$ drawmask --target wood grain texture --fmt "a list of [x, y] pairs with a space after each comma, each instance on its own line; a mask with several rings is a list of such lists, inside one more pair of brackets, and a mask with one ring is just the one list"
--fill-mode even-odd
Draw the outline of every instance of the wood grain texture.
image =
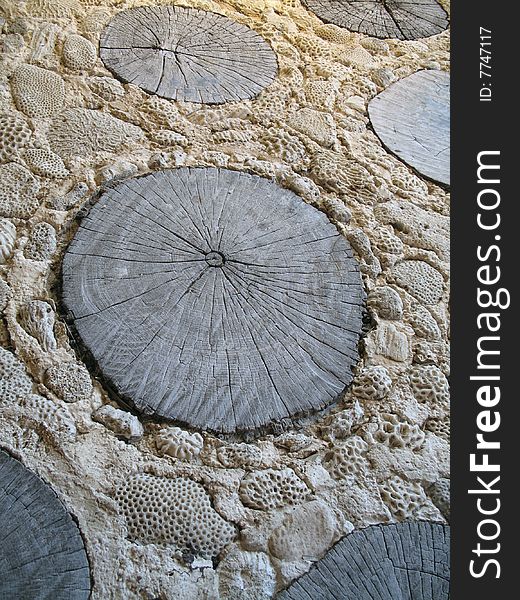
[[448, 600], [450, 572], [449, 545], [450, 526], [427, 522], [405, 523], [371, 526], [348, 535], [339, 542], [304, 575], [277, 596], [278, 600]]
[[377, 135], [389, 150], [425, 177], [446, 185], [450, 185], [450, 75], [444, 71], [424, 70], [415, 73], [391, 85], [384, 91], [370, 101], [368, 108], [370, 120]]
[[332, 403], [352, 379], [351, 367], [357, 362], [364, 293], [358, 268], [348, 243], [322, 213], [302, 201], [297, 195], [265, 179], [246, 173], [214, 168], [180, 168], [122, 181], [103, 194], [84, 219], [65, 254], [62, 269], [62, 301], [73, 316], [71, 322], [108, 382], [142, 414], [173, 419], [198, 428], [221, 432], [256, 429], [277, 420], [318, 409]]
[[90, 578], [88, 561], [79, 529], [53, 490], [38, 477], [4, 451], [0, 449], [0, 598], [22, 600], [85, 600], [90, 597]]
[[172, 6], [153, 6], [134, 8], [120, 12], [112, 19], [102, 34], [100, 42], [100, 56], [107, 68], [123, 81], [133, 83], [146, 91], [169, 99], [210, 104], [237, 101], [254, 97], [274, 80], [277, 72], [277, 57], [266, 41], [251, 29], [222, 15], [191, 8]]
[[343, 27], [352, 31], [383, 39], [391, 38], [405, 40], [413, 40], [427, 37], [438, 34], [447, 29], [449, 24], [447, 13], [436, 0], [302, 0], [305, 5], [324, 21]]

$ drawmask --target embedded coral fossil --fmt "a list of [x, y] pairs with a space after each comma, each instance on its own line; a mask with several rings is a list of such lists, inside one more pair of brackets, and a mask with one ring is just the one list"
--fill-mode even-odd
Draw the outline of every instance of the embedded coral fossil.
[[212, 507], [210, 497], [202, 485], [188, 478], [179, 478], [171, 479], [142, 474], [129, 477], [118, 485], [115, 491], [115, 497], [126, 520], [129, 537], [144, 544], [154, 543], [171, 545], [182, 551], [189, 551], [208, 557], [215, 557], [236, 535], [235, 528], [221, 517]]
[[252, 473], [248, 475], [241, 481], [239, 494], [242, 501], [246, 506], [260, 510], [269, 510], [274, 508], [278, 508], [287, 504], [297, 504], [303, 502], [307, 497], [309, 493], [309, 489], [305, 484], [295, 473], [291, 468], [281, 469], [282, 470], [269, 469]]
[[440, 514], [429, 501], [423, 489], [418, 483], [412, 482], [406, 482], [401, 478], [394, 476], [385, 481], [380, 488], [381, 497], [392, 513], [397, 520], [402, 521], [408, 519], [423, 519], [440, 520]]
[[55, 314], [52, 308], [47, 302], [40, 300], [31, 300], [24, 305], [20, 310], [19, 315], [19, 319], [23, 327], [32, 337], [36, 338], [45, 351], [52, 351], [56, 349], [57, 345], [54, 335]]
[[97, 54], [95, 46], [88, 40], [82, 36], [74, 34], [67, 36], [63, 48], [63, 61], [66, 66], [74, 70], [88, 70], [92, 68], [96, 62]]
[[391, 320], [400, 320], [403, 314], [403, 303], [401, 298], [397, 292], [392, 288], [388, 286], [381, 286], [375, 288], [369, 293], [367, 303], [368, 305], [379, 318]]
[[22, 412], [32, 419], [38, 421], [47, 429], [57, 434], [63, 434], [67, 437], [74, 438], [77, 432], [75, 423], [72, 415], [66, 406], [54, 402], [42, 396], [35, 394], [30, 394], [23, 397], [20, 401], [20, 408]]
[[16, 240], [16, 228], [12, 222], [6, 219], [0, 218], [0, 264], [6, 263], [12, 254]]
[[57, 249], [57, 242], [56, 231], [52, 225], [46, 222], [40, 222], [33, 227], [31, 233], [30, 238], [24, 249], [24, 256], [29, 259], [39, 261], [49, 260]]
[[258, 447], [251, 444], [240, 443], [230, 446], [223, 446], [217, 450], [217, 455], [219, 460], [224, 466], [232, 468], [256, 468], [261, 464], [262, 458], [262, 452]]
[[49, 368], [45, 374], [45, 383], [50, 390], [58, 397], [63, 400], [70, 403], [89, 399], [93, 390], [91, 379], [88, 371], [82, 364], [74, 362], [65, 362]]
[[14, 99], [18, 109], [30, 117], [37, 118], [49, 117], [60, 111], [63, 106], [65, 95], [65, 85], [61, 76], [53, 72], [36, 66], [24, 64], [17, 68], [11, 78], [11, 87]]
[[177, 427], [172, 427], [163, 430], [159, 433], [155, 441], [158, 450], [160, 454], [165, 454], [181, 460], [191, 460], [199, 455], [203, 446], [203, 438], [198, 432], [190, 433]]
[[48, 137], [51, 148], [58, 154], [63, 157], [90, 155], [99, 152], [113, 152], [125, 144], [137, 142], [142, 136], [142, 132], [138, 127], [124, 122], [108, 114], [94, 110], [79, 108], [72, 108], [64, 111], [53, 120], [51, 128], [48, 133]]
[[15, 163], [9, 163], [4, 165], [0, 165], [0, 216], [27, 219], [38, 209], [39, 202], [36, 196], [40, 187], [39, 183], [30, 172], [24, 167]]
[[25, 151], [24, 158], [31, 169], [35, 174], [50, 178], [62, 179], [67, 177], [69, 173], [60, 157], [51, 151], [49, 150], [38, 148], [32, 148]]
[[435, 305], [441, 300], [444, 288], [444, 283], [442, 275], [428, 263], [420, 260], [406, 260], [396, 265], [392, 271], [392, 275], [396, 283], [421, 302], [427, 305]]
[[367, 471], [368, 463], [364, 455], [368, 449], [368, 444], [360, 437], [356, 435], [348, 438], [345, 442], [335, 445], [331, 451], [325, 457], [324, 465], [334, 478], [340, 480], [352, 475]]
[[376, 423], [370, 423], [366, 428], [368, 440], [373, 441], [387, 445], [392, 448], [401, 448], [408, 447], [413, 450], [417, 450], [421, 448], [425, 439], [425, 435], [418, 425], [409, 423], [399, 419], [397, 415], [388, 413], [383, 413], [378, 416]]
[[409, 378], [411, 386], [415, 397], [419, 402], [428, 404], [433, 416], [443, 415], [447, 413], [449, 409], [449, 384], [443, 372], [436, 365], [420, 365], [415, 367], [411, 370]]
[[356, 379], [352, 389], [352, 393], [359, 398], [370, 401], [382, 400], [389, 392], [392, 384], [392, 380], [386, 368], [382, 366], [371, 366], [365, 368]]
[[25, 367], [22, 362], [18, 360], [14, 354], [0, 346], [0, 403], [12, 403], [30, 394], [32, 389], [32, 382], [26, 373]]
[[2, 114], [0, 117], [0, 162], [4, 162], [9, 160], [21, 149], [26, 145], [32, 135], [32, 131], [25, 120], [17, 114]]

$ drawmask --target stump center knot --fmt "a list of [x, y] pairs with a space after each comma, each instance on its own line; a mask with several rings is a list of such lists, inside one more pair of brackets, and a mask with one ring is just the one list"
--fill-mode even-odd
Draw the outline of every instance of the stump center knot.
[[222, 267], [225, 262], [225, 258], [223, 254], [217, 251], [211, 251], [204, 257], [206, 258], [206, 262], [211, 266], [216, 267]]

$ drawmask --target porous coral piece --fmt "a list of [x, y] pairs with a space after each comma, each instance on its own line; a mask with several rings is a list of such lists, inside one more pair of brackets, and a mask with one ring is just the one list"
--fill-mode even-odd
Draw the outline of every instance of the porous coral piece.
[[371, 175], [363, 166], [352, 159], [336, 152], [328, 150], [322, 150], [314, 155], [311, 162], [310, 169], [312, 175], [316, 182], [328, 190], [340, 194], [348, 193], [349, 190], [360, 190], [366, 187], [371, 180]]
[[356, 377], [355, 381], [352, 387], [352, 393], [358, 398], [369, 401], [377, 401], [382, 399], [388, 395], [392, 385], [392, 380], [386, 368], [382, 366], [370, 366], [363, 369], [360, 374]]
[[78, 70], [78, 71], [91, 69], [95, 64], [97, 57], [96, 47], [87, 39], [77, 34], [72, 34], [67, 37], [63, 46], [63, 61], [66, 66], [74, 70]]
[[426, 492], [434, 504], [449, 523], [450, 520], [450, 479], [445, 478], [441, 478], [426, 488]]
[[69, 403], [80, 401], [88, 400], [93, 392], [93, 388], [90, 374], [82, 364], [74, 362], [66, 362], [50, 367], [45, 374], [45, 384], [56, 396]]
[[320, 110], [332, 110], [335, 102], [338, 87], [337, 82], [325, 80], [316, 80], [306, 83], [304, 90], [306, 100], [309, 104], [313, 105]]
[[26, 373], [25, 366], [16, 357], [12, 352], [0, 347], [0, 402], [11, 403], [15, 402], [31, 393], [32, 389], [32, 382]]
[[56, 230], [54, 228], [51, 224], [44, 222], [40, 222], [33, 227], [31, 233], [30, 238], [24, 249], [24, 256], [29, 259], [39, 261], [49, 260], [56, 250], [57, 246]]
[[288, 125], [293, 129], [301, 133], [317, 143], [327, 148], [332, 147], [336, 140], [336, 130], [334, 120], [330, 114], [325, 113], [309, 108], [301, 108], [290, 116], [288, 120]]
[[35, 212], [38, 207], [39, 203], [36, 197], [40, 187], [39, 183], [28, 170], [24, 167], [15, 163], [9, 163], [4, 165], [0, 165], [0, 216], [27, 219]]
[[74, 438], [76, 434], [76, 428], [74, 420], [70, 412], [66, 406], [60, 405], [42, 396], [35, 394], [31, 394], [21, 399], [20, 404], [22, 410], [31, 418], [42, 423], [44, 427], [58, 434], [63, 433], [69, 437]]
[[0, 277], [0, 313], [6, 308], [8, 302], [11, 297], [11, 289], [7, 283], [2, 279]]
[[113, 152], [126, 144], [134, 143], [141, 139], [143, 134], [138, 127], [124, 122], [108, 114], [94, 110], [79, 108], [72, 108], [64, 111], [53, 120], [48, 136], [51, 148], [62, 157], [81, 156], [86, 156], [100, 152]]
[[273, 157], [281, 159], [290, 164], [297, 163], [303, 160], [306, 153], [305, 147], [299, 138], [282, 129], [274, 127], [270, 127], [260, 136], [259, 140], [264, 146], [268, 154]]
[[408, 314], [408, 321], [413, 328], [417, 336], [429, 340], [435, 340], [440, 338], [441, 334], [439, 326], [429, 311], [425, 308], [418, 304], [414, 304], [411, 308]]
[[403, 253], [404, 245], [400, 238], [395, 235], [388, 227], [376, 227], [373, 232], [374, 245], [381, 251], [393, 255], [399, 255]]
[[298, 504], [304, 501], [307, 497], [309, 493], [309, 489], [305, 484], [296, 474], [291, 468], [281, 469], [282, 470], [269, 469], [252, 473], [246, 476], [242, 481], [240, 485], [239, 494], [242, 501], [246, 506], [260, 510], [269, 510], [281, 507], [288, 504]]
[[445, 441], [449, 442], [451, 433], [450, 429], [450, 422], [448, 417], [432, 417], [426, 420], [425, 426], [425, 430], [431, 432]]
[[0, 117], [0, 162], [4, 162], [9, 160], [16, 155], [18, 151], [26, 145], [32, 134], [32, 132], [26, 121], [20, 116], [16, 114], [2, 114]]
[[335, 445], [331, 451], [325, 456], [324, 465], [325, 467], [335, 479], [341, 480], [354, 475], [365, 472], [368, 466], [368, 462], [364, 456], [368, 449], [368, 444], [359, 436], [355, 435], [348, 438], [345, 442]]
[[197, 432], [191, 433], [178, 427], [170, 427], [161, 431], [157, 436], [155, 440], [156, 446], [160, 454], [164, 455], [166, 454], [177, 459], [190, 461], [199, 455], [203, 447], [204, 441], [202, 436]]
[[397, 476], [393, 476], [383, 483], [380, 489], [381, 498], [388, 507], [396, 519], [400, 521], [408, 519], [430, 518], [437, 521], [438, 512], [432, 505], [430, 508], [428, 499], [423, 489], [418, 483], [412, 482], [406, 482]]
[[25, 151], [24, 158], [27, 164], [35, 174], [50, 178], [61, 179], [65, 178], [70, 174], [59, 156], [50, 150], [39, 148], [32, 148]]
[[44, 118], [52, 116], [62, 109], [65, 97], [65, 87], [63, 79], [57, 73], [32, 65], [25, 64], [18, 67], [14, 72], [10, 80], [13, 97], [17, 108], [28, 116], [34, 118]]
[[55, 313], [51, 306], [47, 302], [40, 300], [31, 300], [24, 305], [20, 310], [18, 315], [20, 323], [27, 333], [36, 339], [45, 351], [54, 351], [58, 347], [54, 335]]
[[126, 411], [121, 410], [107, 404], [96, 410], [92, 415], [93, 420], [100, 423], [115, 433], [119, 437], [131, 441], [137, 440], [143, 436], [144, 430], [142, 425], [137, 417]]
[[230, 600], [271, 600], [275, 591], [276, 583], [276, 576], [267, 554], [259, 552], [245, 552], [235, 547], [219, 564], [217, 569], [218, 577], [218, 587], [221, 599]]
[[315, 33], [320, 37], [325, 40], [338, 44], [347, 44], [351, 43], [354, 38], [353, 34], [345, 29], [336, 25], [332, 24], [324, 24], [315, 28]]
[[225, 466], [229, 468], [256, 468], [262, 463], [262, 452], [258, 447], [251, 444], [241, 443], [232, 445], [220, 447], [217, 451], [217, 456], [220, 462]]
[[401, 320], [403, 313], [403, 302], [396, 290], [388, 286], [380, 286], [373, 289], [368, 296], [367, 304], [378, 317], [389, 320]]
[[124, 96], [125, 92], [124, 88], [120, 82], [110, 77], [92, 77], [88, 79], [88, 84], [92, 91], [103, 99], [109, 102], [115, 101], [122, 98]]
[[212, 507], [210, 497], [202, 485], [186, 478], [178, 478], [172, 479], [144, 474], [138, 474], [127, 478], [116, 487], [115, 497], [126, 520], [129, 538], [145, 544], [151, 543], [171, 545], [178, 549], [209, 557], [215, 557], [236, 535], [235, 528], [221, 517]]
[[397, 415], [388, 413], [383, 413], [379, 415], [376, 423], [372, 423], [367, 426], [367, 439], [386, 445], [392, 448], [402, 448], [407, 447], [413, 450], [417, 450], [421, 448], [425, 439], [425, 435], [418, 425], [408, 423], [400, 419]]
[[430, 410], [442, 415], [447, 413], [449, 409], [449, 399], [450, 394], [448, 381], [442, 371], [436, 365], [420, 365], [414, 367], [411, 371], [409, 377], [410, 382], [413, 393], [418, 402], [425, 403], [429, 406]]
[[276, 528], [271, 535], [268, 542], [270, 551], [277, 558], [288, 561], [303, 560], [317, 560], [329, 549], [335, 537], [336, 531], [336, 521], [332, 512], [328, 506], [321, 501], [313, 501], [297, 507], [285, 517], [280, 527]]
[[442, 275], [437, 270], [427, 263], [420, 260], [407, 260], [399, 263], [392, 269], [392, 275], [397, 285], [403, 288], [423, 304], [430, 305], [438, 304], [442, 297], [444, 289], [444, 283]]
[[12, 222], [6, 219], [0, 218], [0, 264], [5, 264], [13, 254], [16, 238], [16, 228]]
[[88, 186], [85, 182], [81, 182], [76, 185], [64, 195], [50, 198], [48, 201], [48, 206], [55, 210], [68, 210], [76, 205], [88, 192]]
[[52, 17], [71, 18], [80, 11], [80, 6], [77, 0], [29, 0], [27, 4], [27, 10], [30, 15], [45, 18]]

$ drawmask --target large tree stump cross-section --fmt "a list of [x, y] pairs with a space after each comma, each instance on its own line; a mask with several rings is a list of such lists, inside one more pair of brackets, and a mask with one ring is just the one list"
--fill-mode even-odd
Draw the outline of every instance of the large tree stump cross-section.
[[172, 6], [152, 6], [135, 8], [120, 12], [112, 19], [102, 34], [100, 44], [100, 56], [107, 68], [123, 81], [135, 84], [148, 92], [170, 99], [210, 104], [237, 101], [254, 97], [274, 80], [277, 72], [277, 62], [276, 55], [264, 39], [251, 29], [222, 15], [197, 9]]
[[105, 191], [81, 223], [64, 257], [62, 272], [62, 296], [72, 324], [110, 386], [142, 414], [176, 420], [198, 428], [227, 433], [264, 427], [275, 421], [316, 410], [332, 403], [351, 381], [353, 365], [357, 362], [364, 296], [359, 270], [349, 245], [323, 213], [304, 203], [299, 197], [268, 180], [246, 173], [214, 168], [180, 168], [126, 180]]

